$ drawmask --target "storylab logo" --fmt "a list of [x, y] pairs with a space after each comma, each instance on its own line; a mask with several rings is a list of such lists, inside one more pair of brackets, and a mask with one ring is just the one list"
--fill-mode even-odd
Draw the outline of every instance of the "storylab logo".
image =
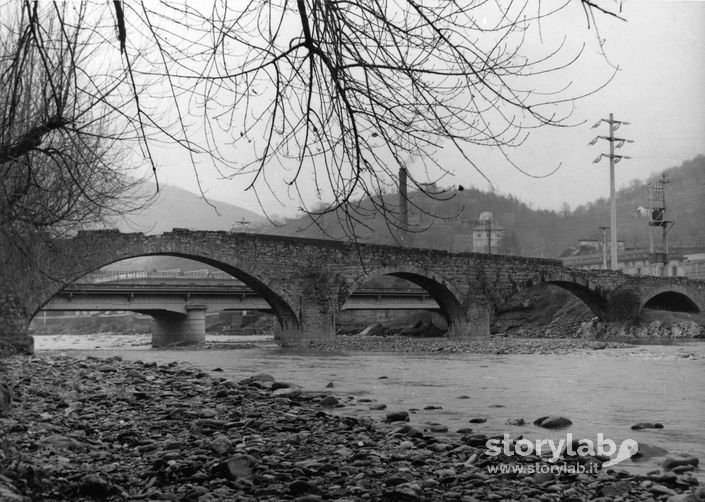
[[547, 450], [551, 455], [549, 462], [555, 463], [563, 456], [569, 457], [576, 456], [591, 456], [606, 457], [610, 459], [602, 464], [603, 468], [616, 465], [634, 456], [638, 451], [638, 443], [632, 439], [627, 439], [621, 442], [618, 447], [615, 441], [604, 438], [603, 433], [598, 433], [595, 441], [588, 439], [575, 440], [570, 432], [565, 438], [557, 441], [550, 439], [540, 439], [532, 440], [526, 439], [512, 440], [508, 434], [504, 434], [503, 439], [496, 438], [488, 440], [486, 444], [487, 449], [486, 454], [490, 456], [497, 456], [501, 454], [513, 456], [543, 455]]

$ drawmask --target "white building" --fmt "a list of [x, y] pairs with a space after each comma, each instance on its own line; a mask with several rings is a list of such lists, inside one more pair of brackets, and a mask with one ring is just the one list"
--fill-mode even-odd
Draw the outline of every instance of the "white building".
[[492, 213], [486, 211], [481, 214], [472, 230], [472, 251], [479, 253], [493, 253], [498, 254], [500, 246], [504, 238], [506, 230], [502, 227], [495, 223], [494, 218]]

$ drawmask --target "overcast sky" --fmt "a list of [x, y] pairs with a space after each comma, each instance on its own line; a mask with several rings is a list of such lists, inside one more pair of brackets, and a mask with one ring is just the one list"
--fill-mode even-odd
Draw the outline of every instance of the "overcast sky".
[[[616, 119], [631, 123], [621, 128], [616, 135], [634, 140], [616, 153], [633, 157], [617, 165], [617, 187], [625, 186], [633, 179], [645, 180], [652, 175], [705, 152], [705, 1], [645, 1], [623, 0], [622, 13], [627, 22], [602, 17], [599, 28], [607, 59], [598, 52], [596, 41], [590, 39], [583, 60], [568, 71], [575, 83], [604, 81], [610, 75], [612, 63], [620, 69], [607, 88], [578, 102], [571, 121], [582, 125], [562, 129], [546, 128], [533, 132], [528, 141], [510, 152], [512, 161], [528, 172], [537, 176], [550, 172], [560, 164], [561, 168], [550, 177], [537, 179], [521, 174], [496, 152], [485, 148], [474, 148], [469, 152], [499, 193], [510, 194], [538, 208], [559, 209], [565, 201], [572, 207], [609, 195], [609, 164], [607, 158], [594, 165], [593, 160], [602, 152], [608, 152], [608, 142], [600, 141], [591, 147], [587, 144], [596, 134], [608, 135], [607, 124], [592, 130], [593, 123], [613, 113]], [[200, 172], [202, 184], [208, 197], [240, 206], [261, 213], [254, 195], [244, 191], [246, 181], [242, 178], [229, 181], [219, 180], [216, 173], [205, 169]], [[439, 157], [456, 175], [442, 180], [445, 186], [461, 185], [490, 190], [488, 183], [451, 150], [438, 152]], [[160, 181], [198, 192], [192, 168], [182, 155], [168, 159], [169, 169], [160, 169]], [[586, 34], [586, 17], [579, 7], [562, 12], [559, 23], [542, 27], [544, 31]], [[281, 204], [270, 198], [265, 201], [269, 213], [291, 216], [296, 213], [298, 203], [283, 190], [277, 191]], [[587, 36], [596, 36], [593, 28]]]

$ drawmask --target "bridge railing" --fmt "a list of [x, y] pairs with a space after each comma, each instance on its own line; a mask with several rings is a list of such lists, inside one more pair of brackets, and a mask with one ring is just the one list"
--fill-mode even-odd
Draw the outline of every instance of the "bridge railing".
[[78, 284], [92, 284], [123, 281], [140, 280], [157, 280], [200, 279], [209, 279], [221, 281], [225, 280], [240, 281], [225, 272], [219, 271], [198, 270], [194, 271], [105, 271], [100, 270], [86, 275], [75, 281]]
[[[96, 271], [81, 278], [64, 288], [64, 292], [79, 292], [124, 291], [145, 292], [151, 288], [161, 290], [172, 288], [180, 291], [187, 287], [199, 291], [215, 288], [234, 294], [256, 294], [251, 288], [235, 278], [224, 272], [219, 271], [215, 272], [204, 270], [186, 272], [180, 271]], [[353, 296], [359, 297], [364, 296], [378, 297], [389, 296], [416, 297], [425, 298], [430, 296], [428, 292], [419, 286], [411, 285], [407, 286], [390, 286], [382, 287], [374, 286], [362, 287], [355, 290]], [[198, 279], [198, 283], [190, 282]]]

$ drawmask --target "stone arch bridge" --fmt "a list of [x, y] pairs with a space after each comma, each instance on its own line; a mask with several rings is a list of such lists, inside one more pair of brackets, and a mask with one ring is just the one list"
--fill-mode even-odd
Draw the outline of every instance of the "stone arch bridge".
[[[488, 336], [492, 312], [517, 292], [540, 283], [554, 284], [575, 293], [602, 320], [622, 320], [635, 317], [647, 303], [665, 306], [670, 309], [697, 312], [705, 309], [705, 282], [676, 278], [637, 277], [610, 271], [585, 271], [565, 268], [556, 260], [470, 253], [449, 253], [444, 251], [254, 234], [175, 229], [162, 235], [124, 234], [115, 230], [85, 231], [70, 239], [55, 239], [34, 261], [15, 266], [21, 279], [0, 282], [0, 337], [19, 346], [30, 319], [62, 288], [84, 275], [117, 261], [147, 255], [169, 255], [193, 259], [218, 268], [241, 280], [267, 301], [279, 322], [281, 344], [290, 346], [328, 339], [334, 335], [335, 317], [353, 291], [375, 276], [388, 275], [406, 279], [425, 289], [436, 302], [448, 322], [450, 337]], [[188, 323], [188, 315], [183, 319], [163, 317], [165, 328], [174, 330], [177, 343], [181, 324]], [[194, 304], [188, 312], [199, 310]], [[158, 319], [160, 312], [150, 312]]]

